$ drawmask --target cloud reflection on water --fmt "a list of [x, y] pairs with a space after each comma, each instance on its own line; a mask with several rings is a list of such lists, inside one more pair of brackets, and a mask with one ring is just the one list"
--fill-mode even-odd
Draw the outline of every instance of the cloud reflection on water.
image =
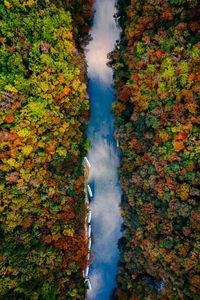
[[119, 158], [112, 137], [112, 119], [110, 112], [113, 94], [110, 90], [112, 83], [112, 70], [106, 65], [108, 61], [107, 56], [109, 52], [113, 50], [116, 40], [118, 40], [120, 32], [115, 23], [113, 16], [116, 11], [114, 6], [116, 0], [96, 0], [95, 9], [96, 10], [93, 28], [91, 32], [93, 39], [87, 48], [86, 56], [88, 63], [88, 73], [92, 86], [90, 93], [91, 108], [92, 112], [87, 132], [93, 148], [89, 151], [88, 157], [92, 166], [88, 180], [92, 187], [94, 185], [94, 198], [90, 205], [92, 212], [92, 221], [93, 243], [92, 251], [95, 259], [90, 267], [89, 277], [92, 285], [92, 290], [88, 291], [87, 300], [108, 300], [110, 292], [115, 286], [115, 278], [117, 271], [118, 252], [117, 243], [120, 236], [121, 216], [119, 205], [121, 198], [121, 191], [118, 182], [118, 174], [117, 169], [119, 165]]
[[104, 249], [104, 253], [108, 249], [109, 253], [104, 254], [103, 252], [102, 255], [104, 261], [112, 257], [112, 252], [114, 251], [109, 251], [109, 245], [115, 238], [115, 231], [118, 227], [120, 216], [119, 204], [121, 196], [119, 186], [117, 185], [118, 179], [117, 172], [117, 168], [119, 164], [119, 160], [117, 155], [114, 149], [112, 144], [110, 144], [105, 140], [98, 139], [100, 141], [96, 141], [94, 148], [90, 151], [89, 156], [92, 165], [91, 172], [89, 177], [89, 181], [95, 181], [95, 198], [91, 205], [93, 213], [93, 218], [95, 219], [95, 223], [98, 228], [97, 232], [99, 235], [95, 243], [98, 247]]
[[94, 146], [90, 152], [89, 157], [92, 167], [90, 170], [89, 182], [94, 182], [95, 194], [94, 200], [91, 203], [92, 216], [93, 220], [92, 229], [94, 233], [94, 242], [92, 250], [94, 255], [93, 270], [89, 273], [92, 286], [92, 290], [88, 294], [88, 299], [101, 299], [96, 296], [101, 290], [104, 285], [104, 289], [106, 285], [105, 277], [109, 277], [108, 282], [112, 281], [112, 286], [116, 272], [116, 265], [118, 257], [117, 241], [120, 235], [121, 214], [120, 212], [119, 205], [121, 197], [121, 193], [118, 184], [117, 168], [119, 164], [119, 160], [117, 154], [114, 149], [113, 145], [106, 140], [101, 138], [94, 142]]
[[105, 65], [108, 61], [107, 57], [108, 53], [112, 51], [114, 47], [115, 43], [119, 38], [119, 29], [114, 22], [113, 16], [116, 11], [114, 5], [114, 0], [97, 0], [95, 6], [96, 11], [95, 16], [95, 22], [93, 28], [91, 32], [93, 39], [87, 48], [89, 51], [87, 52], [88, 70], [89, 78], [94, 79], [92, 78], [97, 78], [106, 85], [110, 85], [112, 81], [112, 70]]

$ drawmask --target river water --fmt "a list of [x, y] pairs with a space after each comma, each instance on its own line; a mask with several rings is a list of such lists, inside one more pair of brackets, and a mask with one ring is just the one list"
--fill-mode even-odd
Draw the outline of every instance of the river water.
[[111, 291], [116, 285], [117, 264], [119, 257], [117, 243], [120, 236], [120, 230], [122, 222], [119, 204], [121, 200], [121, 192], [118, 180], [119, 154], [113, 136], [113, 130], [112, 126], [113, 120], [113, 116], [110, 112], [113, 98], [114, 98], [112, 84], [112, 70], [106, 65], [107, 61], [107, 54], [113, 50], [115, 43], [119, 38], [120, 30], [117, 26], [113, 17], [115, 10], [115, 0], [96, 0], [94, 7], [96, 11], [94, 18], [94, 23], [91, 32], [93, 39], [88, 46], [86, 52], [86, 57], [88, 64], [88, 71], [89, 79], [88, 92], [90, 100], [91, 115], [87, 131], [87, 135], [91, 142], [92, 149], [89, 152], [88, 157], [91, 164], [90, 173], [88, 180], [93, 192], [94, 196], [91, 201], [90, 206], [92, 213], [92, 251], [94, 258], [89, 270], [89, 278], [92, 286], [92, 290], [88, 291], [87, 300], [104, 300], [109, 299]]

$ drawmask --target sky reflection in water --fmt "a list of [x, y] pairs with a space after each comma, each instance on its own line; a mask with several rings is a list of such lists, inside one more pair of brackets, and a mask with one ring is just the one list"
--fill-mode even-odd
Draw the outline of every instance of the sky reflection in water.
[[112, 80], [112, 70], [107, 67], [107, 55], [114, 47], [115, 42], [119, 37], [119, 30], [116, 25], [113, 16], [115, 12], [114, 4], [115, 0], [97, 0], [95, 7], [96, 11], [93, 28], [91, 32], [93, 40], [89, 45], [87, 54], [89, 82], [88, 91], [91, 103], [91, 116], [88, 129], [87, 134], [91, 141], [92, 148], [89, 152], [88, 157], [92, 166], [90, 170], [89, 182], [94, 189], [94, 198], [90, 205], [92, 212], [93, 253], [94, 257], [93, 263], [90, 267], [89, 277], [92, 285], [92, 291], [88, 292], [88, 300], [104, 300], [109, 299], [110, 292], [116, 286], [115, 277], [118, 271], [116, 266], [118, 259], [118, 255], [117, 242], [120, 236], [121, 216], [119, 205], [121, 197], [121, 191], [118, 182], [118, 174], [117, 169], [119, 165], [119, 156], [117, 152], [116, 144], [112, 137], [113, 133], [112, 125], [113, 117], [110, 112], [113, 97]]

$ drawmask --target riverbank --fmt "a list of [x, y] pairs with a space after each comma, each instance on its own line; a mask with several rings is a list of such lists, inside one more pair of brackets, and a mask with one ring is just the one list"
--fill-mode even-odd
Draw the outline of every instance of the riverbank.
[[[85, 205], [88, 212], [85, 217], [85, 222], [84, 229], [86, 241], [87, 246], [88, 244], [88, 221], [89, 205], [89, 201], [87, 187], [87, 182], [89, 175], [89, 168], [85, 161], [83, 161], [84, 177], [84, 185], [85, 201]], [[92, 260], [92, 254], [90, 250], [87, 253], [86, 259], [86, 263], [84, 268], [82, 272], [83, 276], [85, 279], [86, 289], [85, 296], [85, 300], [87, 299], [87, 286], [86, 279], [88, 278], [88, 274], [86, 277], [86, 270], [89, 266]], [[88, 260], [88, 256], [89, 254], [90, 258]]]
[[[88, 237], [89, 239], [88, 232], [88, 217], [90, 209], [90, 201], [88, 196], [87, 183], [88, 185], [87, 181], [89, 176], [89, 169], [88, 165], [84, 162], [83, 161], [84, 173], [84, 187], [85, 199], [85, 203], [88, 213], [86, 214], [85, 221], [85, 234], [87, 242], [88, 245]], [[90, 259], [88, 260], [87, 258], [87, 267], [92, 261], [92, 255], [91, 251], [88, 251], [88, 254], [90, 254]], [[90, 221], [91, 223], [91, 220]], [[88, 255], [87, 256], [88, 258]]]

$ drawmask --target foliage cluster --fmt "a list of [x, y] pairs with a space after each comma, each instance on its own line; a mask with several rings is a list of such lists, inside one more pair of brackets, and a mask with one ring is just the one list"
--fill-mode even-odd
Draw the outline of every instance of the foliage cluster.
[[85, 45], [90, 41], [91, 37], [88, 33], [91, 26], [92, 25], [93, 15], [92, 7], [95, 1], [96, 0], [60, 0], [66, 9], [70, 11], [72, 16], [72, 21], [74, 37], [76, 43], [78, 48], [82, 49], [79, 47]]
[[87, 126], [89, 105], [86, 89], [84, 56], [77, 51], [73, 37], [70, 12], [58, 5], [56, 1], [32, 0], [5, 0], [0, 3], [0, 113], [0, 245], [0, 299], [84, 299], [85, 289], [82, 273], [86, 263], [87, 245], [84, 228], [85, 218], [87, 210], [85, 202], [83, 169], [82, 164], [83, 158], [86, 154], [89, 143], [84, 132]]
[[116, 99], [113, 103], [113, 111], [115, 115], [115, 136], [118, 141], [122, 153], [119, 171], [120, 181], [123, 191], [121, 210], [124, 217], [124, 229], [123, 236], [119, 242], [120, 256], [118, 280], [118, 287], [115, 292], [115, 299], [199, 299], [200, 287], [200, 209], [199, 201], [200, 191], [199, 183], [200, 173], [199, 165], [200, 161], [200, 115], [199, 111], [200, 83], [200, 30], [199, 15], [200, 7], [196, 0], [136, 0], [126, 1], [118, 0], [118, 18], [123, 30], [121, 40], [110, 55], [110, 64], [114, 70], [114, 74], [116, 93]]

